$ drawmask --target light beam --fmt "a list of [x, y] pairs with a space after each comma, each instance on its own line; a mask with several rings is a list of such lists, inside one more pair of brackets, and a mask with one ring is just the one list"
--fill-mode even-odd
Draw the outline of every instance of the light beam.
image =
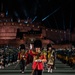
[[19, 18], [18, 13], [15, 11], [14, 13], [17, 18]]
[[37, 17], [38, 16], [35, 16], [31, 23], [33, 23]]
[[41, 20], [44, 21], [45, 20], [56, 12], [61, 8], [56, 9], [54, 12], [53, 12]]
[[8, 11], [6, 11], [6, 16], [8, 16]]

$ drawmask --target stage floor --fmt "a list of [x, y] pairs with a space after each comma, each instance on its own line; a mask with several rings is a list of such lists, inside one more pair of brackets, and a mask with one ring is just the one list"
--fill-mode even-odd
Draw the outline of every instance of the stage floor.
[[[64, 64], [58, 60], [56, 59], [55, 65], [56, 69], [53, 70], [53, 73], [48, 73], [47, 70], [44, 71], [42, 75], [75, 75], [75, 69], [73, 69], [69, 66], [65, 64]], [[14, 64], [9, 66], [4, 68], [5, 69], [0, 69], [0, 75], [22, 75], [24, 74], [20, 73], [19, 64], [16, 68], [15, 70], [15, 67], [17, 63]], [[32, 71], [31, 69], [31, 65], [33, 64], [30, 64], [25, 71], [24, 75], [30, 75]]]

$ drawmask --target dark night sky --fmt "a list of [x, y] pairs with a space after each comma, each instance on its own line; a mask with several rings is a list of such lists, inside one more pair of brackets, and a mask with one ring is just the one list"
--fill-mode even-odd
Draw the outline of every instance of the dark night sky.
[[[37, 18], [33, 21], [36, 22], [40, 22], [42, 23], [47, 27], [58, 29], [62, 29], [64, 30], [68, 29], [68, 28], [72, 31], [75, 26], [75, 20], [74, 22], [75, 18], [75, 5], [74, 0], [0, 0], [1, 1], [0, 4], [0, 6], [2, 2], [4, 7], [3, 10], [4, 12], [8, 12], [8, 14], [12, 17], [17, 19], [18, 18], [23, 19], [27, 19], [28, 17], [34, 19], [36, 16]], [[1, 10], [1, 5], [0, 8]]]

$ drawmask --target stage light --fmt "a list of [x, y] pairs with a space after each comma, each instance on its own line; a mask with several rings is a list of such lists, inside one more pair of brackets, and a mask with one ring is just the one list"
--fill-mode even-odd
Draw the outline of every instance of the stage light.
[[6, 11], [6, 16], [8, 16], [8, 11]]
[[19, 18], [18, 13], [15, 11], [14, 13], [17, 18]]
[[35, 16], [31, 23], [33, 23], [37, 17], [38, 16]]
[[41, 20], [43, 21], [49, 17], [49, 15], [44, 18]]
[[56, 9], [54, 12], [53, 12], [41, 20], [44, 21], [45, 20], [56, 12], [61, 8]]

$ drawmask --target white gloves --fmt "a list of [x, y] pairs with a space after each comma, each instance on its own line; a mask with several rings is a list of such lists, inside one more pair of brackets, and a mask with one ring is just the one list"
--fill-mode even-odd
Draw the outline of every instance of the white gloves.
[[42, 62], [42, 60], [40, 59], [38, 59], [38, 62]]
[[36, 62], [42, 62], [42, 60], [40, 59], [36, 60], [34, 61]]
[[17, 60], [18, 63], [20, 60]]

